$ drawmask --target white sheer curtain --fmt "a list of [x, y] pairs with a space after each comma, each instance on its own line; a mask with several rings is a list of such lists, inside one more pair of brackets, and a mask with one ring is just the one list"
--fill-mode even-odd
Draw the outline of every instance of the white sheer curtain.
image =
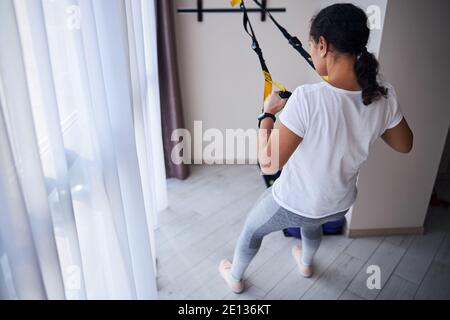
[[153, 233], [157, 223], [157, 212], [165, 208], [167, 203], [159, 105], [155, 15], [154, 0], [0, 0], [0, 298], [13, 299], [152, 299], [157, 298]]

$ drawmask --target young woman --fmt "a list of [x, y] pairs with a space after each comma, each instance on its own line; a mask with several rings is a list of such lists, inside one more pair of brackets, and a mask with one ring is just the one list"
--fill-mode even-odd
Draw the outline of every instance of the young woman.
[[[410, 153], [413, 145], [413, 135], [399, 107], [395, 90], [390, 84], [378, 82], [379, 65], [374, 55], [368, 52], [366, 47], [370, 36], [367, 16], [363, 10], [351, 4], [336, 4], [322, 10], [312, 21], [310, 36], [310, 48], [315, 67], [320, 75], [329, 77], [329, 81], [311, 85], [304, 85], [295, 90], [289, 101], [283, 100], [275, 92], [265, 102], [265, 114], [260, 124], [259, 158], [264, 174], [272, 174], [283, 168], [282, 176], [261, 196], [249, 214], [235, 250], [233, 262], [223, 259], [219, 268], [222, 276], [233, 292], [240, 293], [244, 290], [243, 276], [245, 271], [258, 251], [264, 237], [270, 233], [290, 227], [301, 227], [302, 245], [294, 247], [292, 253], [302, 276], [310, 278], [313, 274], [313, 258], [321, 242], [323, 224], [343, 218], [356, 200], [357, 192], [356, 183], [359, 170], [368, 157], [371, 146], [380, 137], [393, 149], [402, 153]], [[279, 121], [274, 117], [282, 110]]]

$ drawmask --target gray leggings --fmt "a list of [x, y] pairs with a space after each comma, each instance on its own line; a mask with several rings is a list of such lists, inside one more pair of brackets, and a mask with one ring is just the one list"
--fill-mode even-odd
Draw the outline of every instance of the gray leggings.
[[234, 255], [231, 273], [233, 279], [238, 280], [243, 279], [244, 274], [249, 265], [259, 250], [263, 239], [268, 234], [291, 227], [300, 227], [302, 238], [302, 253], [303, 251], [302, 263], [307, 266], [312, 265], [313, 258], [320, 245], [322, 237], [322, 225], [325, 223], [338, 220], [345, 216], [348, 210], [325, 218], [317, 219], [307, 218], [291, 212], [279, 206], [272, 196], [272, 189], [270, 188], [262, 194], [249, 214], [237, 244]]

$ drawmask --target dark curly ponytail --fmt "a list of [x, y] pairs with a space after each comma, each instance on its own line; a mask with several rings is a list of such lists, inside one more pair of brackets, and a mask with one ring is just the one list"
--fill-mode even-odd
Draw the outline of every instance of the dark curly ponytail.
[[312, 19], [310, 36], [317, 43], [322, 36], [340, 53], [354, 54], [357, 58], [355, 66], [355, 70], [359, 84], [362, 88], [362, 97], [365, 105], [369, 105], [373, 102], [387, 96], [389, 90], [379, 85], [378, 81], [379, 63], [373, 54], [367, 51], [366, 47], [370, 36], [370, 30], [368, 26], [368, 19], [366, 13], [360, 8], [352, 4], [335, 4], [324, 9], [316, 16]]

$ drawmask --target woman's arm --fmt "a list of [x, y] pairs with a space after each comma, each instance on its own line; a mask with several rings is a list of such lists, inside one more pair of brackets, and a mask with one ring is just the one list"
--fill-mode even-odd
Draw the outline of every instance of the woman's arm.
[[[281, 123], [278, 122], [274, 129], [274, 123], [272, 119], [266, 118], [261, 122], [261, 126], [259, 131], [258, 152], [258, 157], [262, 172], [268, 175], [277, 173], [288, 161], [303, 139], [291, 131]], [[265, 112], [270, 113], [275, 115], [283, 109], [287, 101], [287, 100], [280, 98], [278, 94], [274, 93], [266, 100], [264, 107]]]
[[399, 125], [393, 128], [388, 130], [382, 135], [382, 139], [392, 148], [397, 151], [405, 154], [411, 152], [413, 145], [413, 141], [414, 139], [413, 134], [405, 118], [403, 118]]

